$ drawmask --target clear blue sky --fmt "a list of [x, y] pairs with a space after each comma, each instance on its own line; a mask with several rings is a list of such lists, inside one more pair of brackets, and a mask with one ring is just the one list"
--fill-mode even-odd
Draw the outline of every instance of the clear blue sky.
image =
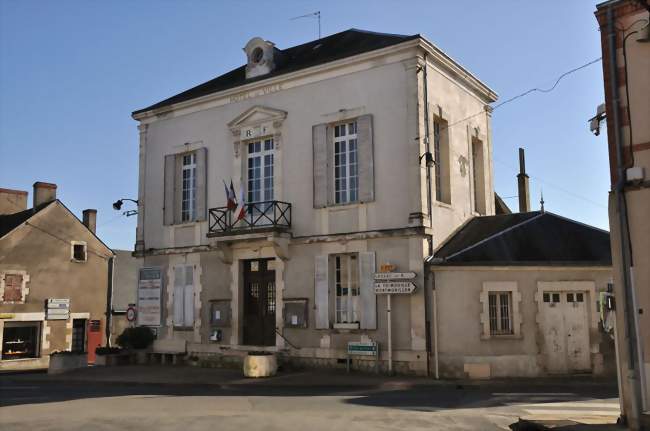
[[[580, 0], [526, 1], [324, 1], [136, 1], [0, 1], [0, 187], [30, 190], [36, 180], [57, 183], [59, 198], [78, 216], [84, 208], [98, 208], [98, 233], [110, 247], [132, 249], [135, 239], [135, 218], [120, 217], [110, 204], [120, 197], [137, 197], [138, 131], [129, 113], [210, 79], [244, 63], [243, 45], [253, 36], [261, 36], [284, 48], [317, 38], [317, 21], [308, 19], [289, 21], [291, 17], [321, 10], [323, 36], [351, 28], [403, 34], [421, 33], [498, 92], [501, 101], [536, 86], [550, 86], [561, 73], [601, 56], [598, 29], [593, 13], [596, 2]], [[600, 62], [565, 78], [551, 94], [535, 93], [494, 111], [493, 120], [495, 190], [505, 197], [516, 195], [517, 147], [525, 147], [534, 209], [542, 187], [548, 210], [607, 230], [608, 226], [606, 205], [609, 182], [605, 133], [596, 138], [589, 132], [587, 120], [604, 99]], [[517, 209], [516, 199], [506, 199], [511, 208]]]

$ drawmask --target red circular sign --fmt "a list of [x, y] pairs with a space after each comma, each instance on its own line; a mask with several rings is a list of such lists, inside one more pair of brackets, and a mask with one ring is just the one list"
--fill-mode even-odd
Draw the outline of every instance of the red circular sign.
[[135, 308], [131, 306], [130, 308], [129, 306], [126, 312], [126, 317], [129, 322], [132, 322], [136, 320], [137, 313]]

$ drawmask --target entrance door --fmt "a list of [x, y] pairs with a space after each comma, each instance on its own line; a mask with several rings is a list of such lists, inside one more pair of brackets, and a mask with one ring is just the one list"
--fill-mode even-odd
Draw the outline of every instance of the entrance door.
[[244, 302], [243, 345], [275, 346], [275, 311], [276, 305], [275, 272], [272, 268], [274, 259], [244, 260]]
[[588, 322], [586, 292], [564, 292], [552, 291], [543, 293], [543, 301], [541, 305], [542, 321], [542, 331], [544, 338], [544, 348], [548, 373], [563, 373], [585, 371], [589, 371], [591, 367], [590, 360]]

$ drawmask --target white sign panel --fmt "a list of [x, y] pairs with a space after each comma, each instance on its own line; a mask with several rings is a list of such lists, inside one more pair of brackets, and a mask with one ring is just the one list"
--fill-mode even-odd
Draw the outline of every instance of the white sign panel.
[[161, 304], [162, 282], [162, 272], [160, 268], [143, 268], [139, 270], [138, 288], [137, 321], [137, 326], [161, 326]]
[[416, 274], [413, 272], [389, 272], [381, 273], [374, 273], [374, 280], [384, 280], [407, 279], [412, 279], [416, 277]]
[[409, 294], [413, 292], [416, 288], [415, 284], [411, 282], [400, 282], [398, 281], [394, 282], [391, 281], [387, 282], [381, 282], [375, 283], [375, 294]]
[[70, 316], [70, 298], [62, 299], [51, 298], [46, 300], [46, 320], [68, 320]]

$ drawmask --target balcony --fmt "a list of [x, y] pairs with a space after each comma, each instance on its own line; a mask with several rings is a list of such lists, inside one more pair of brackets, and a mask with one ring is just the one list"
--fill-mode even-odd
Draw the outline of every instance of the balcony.
[[241, 220], [236, 220], [235, 211], [230, 210], [226, 207], [221, 207], [209, 209], [209, 230], [207, 236], [211, 237], [228, 236], [260, 232], [287, 231], [291, 228], [291, 204], [286, 202], [278, 201], [265, 201], [245, 204], [245, 215]]

